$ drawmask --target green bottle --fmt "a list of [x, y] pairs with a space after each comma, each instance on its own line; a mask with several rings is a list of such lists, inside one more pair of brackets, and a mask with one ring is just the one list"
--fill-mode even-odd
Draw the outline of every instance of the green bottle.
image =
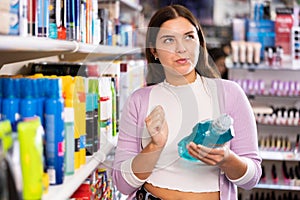
[[18, 123], [17, 127], [19, 143], [20, 143], [20, 151], [21, 163], [23, 182], [23, 200], [30, 199], [41, 199], [43, 192], [43, 185], [42, 181], [43, 175], [43, 146], [42, 139], [44, 132], [39, 118], [34, 118], [29, 120]]

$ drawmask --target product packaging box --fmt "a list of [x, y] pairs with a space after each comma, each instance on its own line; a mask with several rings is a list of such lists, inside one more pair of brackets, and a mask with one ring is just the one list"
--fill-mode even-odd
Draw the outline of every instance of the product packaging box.
[[263, 20], [247, 20], [246, 30], [247, 28], [246, 35], [247, 41], [258, 42], [260, 42], [262, 46], [261, 47], [261, 51], [260, 55], [262, 60], [264, 59], [264, 48], [268, 46], [275, 46], [275, 25], [274, 21], [269, 20], [265, 20], [261, 19]]
[[283, 53], [289, 55], [291, 52], [291, 31], [294, 23], [293, 20], [293, 9], [291, 8], [276, 8], [275, 30], [276, 37], [275, 42], [276, 46], [281, 46], [283, 49]]

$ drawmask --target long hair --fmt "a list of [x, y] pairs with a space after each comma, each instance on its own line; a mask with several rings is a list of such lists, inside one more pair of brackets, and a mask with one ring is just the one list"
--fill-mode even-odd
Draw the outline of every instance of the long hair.
[[148, 70], [146, 79], [147, 85], [155, 84], [161, 82], [165, 79], [165, 74], [162, 66], [159, 60], [156, 60], [151, 52], [150, 48], [155, 48], [155, 46], [157, 35], [162, 24], [167, 21], [180, 17], [182, 17], [186, 19], [196, 28], [200, 43], [199, 58], [195, 68], [197, 73], [201, 75], [206, 77], [215, 78], [219, 77], [218, 72], [209, 65], [208, 59], [208, 55], [204, 35], [201, 27], [198, 21], [191, 12], [185, 7], [181, 5], [169, 5], [158, 10], [152, 17], [149, 23], [146, 36], [146, 48], [145, 52], [148, 65]]

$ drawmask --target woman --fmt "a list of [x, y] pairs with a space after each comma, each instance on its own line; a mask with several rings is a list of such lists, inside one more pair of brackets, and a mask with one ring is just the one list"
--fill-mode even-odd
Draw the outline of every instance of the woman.
[[[181, 5], [172, 5], [159, 9], [150, 20], [146, 38], [146, 56], [149, 64], [147, 81], [150, 86], [139, 89], [130, 96], [121, 113], [118, 142], [112, 172], [113, 180], [120, 192], [129, 195], [129, 199], [183, 199], [212, 200], [219, 199], [224, 200], [237, 199], [237, 186], [246, 189], [251, 189], [257, 184], [261, 175], [261, 159], [258, 154], [256, 125], [253, 113], [247, 98], [239, 86], [233, 82], [227, 80], [217, 79], [218, 75], [217, 70], [213, 70], [208, 64], [206, 45], [200, 25], [190, 11]], [[188, 153], [200, 162], [191, 162], [180, 157], [177, 151], [177, 145], [180, 140], [191, 133], [194, 126], [201, 121], [218, 117], [222, 112], [231, 116], [234, 121], [233, 128], [235, 135], [231, 141], [218, 148], [209, 148], [192, 142], [187, 145]]]

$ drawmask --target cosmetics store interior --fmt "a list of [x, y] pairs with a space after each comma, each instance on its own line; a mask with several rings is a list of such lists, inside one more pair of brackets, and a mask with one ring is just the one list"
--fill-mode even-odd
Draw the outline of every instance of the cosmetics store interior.
[[262, 175], [259, 183], [251, 190], [238, 189], [238, 200], [300, 200], [300, 130], [300, 16], [300, 1], [290, 0], [201, 0], [197, 1], [119, 0], [66, 0], [60, 1], [44, 0], [1, 0], [0, 5], [0, 181], [0, 199], [55, 199], [59, 200], [72, 199], [127, 199], [126, 195], [120, 193], [112, 182], [110, 171], [118, 136], [118, 122], [125, 101], [133, 91], [145, 85], [145, 76], [147, 72], [147, 64], [144, 52], [144, 47], [146, 28], [150, 18], [157, 9], [165, 5], [179, 3], [189, 8], [201, 23], [206, 39], [209, 54], [219, 70], [222, 78], [236, 81], [245, 92], [251, 104], [257, 122], [258, 144], [262, 162]]

